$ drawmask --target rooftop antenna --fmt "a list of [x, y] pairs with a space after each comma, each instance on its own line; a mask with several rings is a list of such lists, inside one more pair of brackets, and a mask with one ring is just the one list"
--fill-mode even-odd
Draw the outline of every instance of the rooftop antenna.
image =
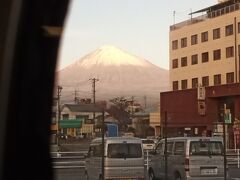
[[190, 7], [190, 18], [192, 22], [192, 9]]
[[175, 17], [176, 11], [174, 9], [173, 14], [173, 25], [175, 25]]

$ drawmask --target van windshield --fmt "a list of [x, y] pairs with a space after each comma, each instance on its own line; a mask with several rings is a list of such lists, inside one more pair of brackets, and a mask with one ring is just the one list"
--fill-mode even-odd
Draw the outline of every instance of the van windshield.
[[222, 155], [223, 153], [223, 147], [222, 142], [218, 141], [194, 141], [190, 143], [190, 155]]
[[108, 146], [107, 157], [110, 158], [138, 158], [142, 157], [142, 153], [141, 144], [129, 143], [118, 143], [120, 144], [115, 143], [113, 144], [109, 144]]

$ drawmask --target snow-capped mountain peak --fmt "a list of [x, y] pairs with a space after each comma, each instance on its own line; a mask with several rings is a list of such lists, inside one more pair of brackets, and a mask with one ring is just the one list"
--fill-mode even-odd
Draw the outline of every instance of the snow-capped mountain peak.
[[104, 66], [108, 66], [112, 65], [116, 66], [125, 65], [144, 66], [149, 66], [150, 63], [147, 61], [143, 59], [130, 54], [114, 46], [110, 45], [106, 45], [101, 47], [89, 54], [84, 57], [78, 61], [74, 64], [82, 67], [89, 68], [93, 66], [99, 65]]
[[58, 72], [58, 84], [62, 85], [64, 90], [62, 95], [70, 98], [76, 88], [82, 89], [78, 94], [79, 97], [89, 98], [89, 94], [91, 97], [91, 87], [89, 79], [94, 78], [100, 79], [96, 85], [96, 89], [97, 99], [105, 100], [110, 99], [115, 97], [126, 96], [138, 96], [138, 97], [147, 95], [149, 100], [148, 99], [149, 104], [154, 102], [159, 103], [159, 93], [163, 91], [168, 89], [168, 71], [150, 63], [150, 62], [142, 58], [129, 54], [124, 51], [113, 46], [105, 46], [101, 47], [72, 64]]

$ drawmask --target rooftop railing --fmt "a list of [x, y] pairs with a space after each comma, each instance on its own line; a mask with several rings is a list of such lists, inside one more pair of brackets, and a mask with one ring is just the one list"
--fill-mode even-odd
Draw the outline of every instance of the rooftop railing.
[[185, 26], [190, 25], [204, 21], [208, 19], [214, 18], [220, 16], [236, 11], [240, 9], [240, 3], [236, 3], [216, 10], [210, 11], [203, 15], [196, 17], [190, 19], [170, 26], [170, 31], [173, 31], [177, 29], [181, 28]]

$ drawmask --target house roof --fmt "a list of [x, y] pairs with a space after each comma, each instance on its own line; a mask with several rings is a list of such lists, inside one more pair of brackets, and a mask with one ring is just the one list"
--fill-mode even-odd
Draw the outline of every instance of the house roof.
[[102, 112], [103, 110], [99, 107], [94, 104], [64, 104], [62, 108], [67, 107], [70, 111], [75, 112]]

